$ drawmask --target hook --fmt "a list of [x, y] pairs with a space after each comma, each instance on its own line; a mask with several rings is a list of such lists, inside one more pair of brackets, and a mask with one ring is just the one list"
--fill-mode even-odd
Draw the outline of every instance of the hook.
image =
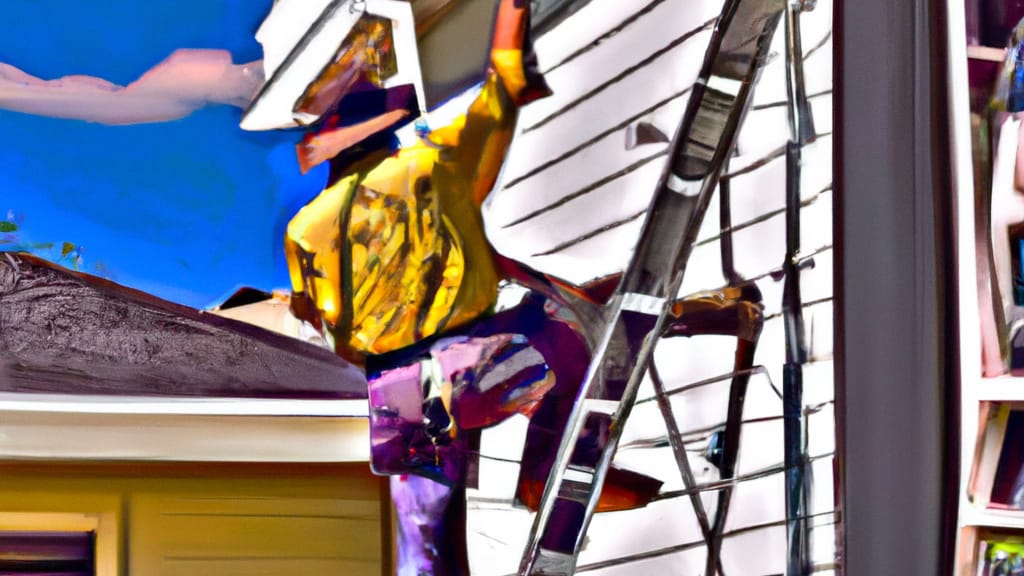
[[625, 149], [632, 150], [642, 145], [648, 144], [661, 143], [666, 144], [670, 142], [670, 138], [661, 130], [649, 121], [639, 121], [627, 127], [625, 135]]

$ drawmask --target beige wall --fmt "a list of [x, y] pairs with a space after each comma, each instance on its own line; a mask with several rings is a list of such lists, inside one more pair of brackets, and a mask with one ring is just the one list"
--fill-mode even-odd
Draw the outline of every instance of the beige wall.
[[0, 529], [96, 530], [99, 576], [138, 575], [146, 576], [261, 575], [315, 576], [380, 574], [389, 572], [390, 537], [381, 521], [386, 482], [370, 474], [365, 464], [327, 465], [202, 464], [140, 463], [38, 464], [0, 463]]

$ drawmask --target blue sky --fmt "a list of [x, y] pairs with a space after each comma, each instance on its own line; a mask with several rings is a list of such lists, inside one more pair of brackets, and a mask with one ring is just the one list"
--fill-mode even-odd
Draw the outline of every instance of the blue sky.
[[[10, 210], [23, 217], [21, 235], [24, 242], [73, 242], [83, 248], [84, 270], [90, 272], [100, 263], [113, 280], [189, 306], [209, 307], [243, 285], [266, 289], [288, 287], [282, 242], [285, 227], [291, 215], [318, 193], [326, 178], [326, 166], [300, 178], [293, 151], [297, 132], [247, 133], [237, 127], [241, 110], [220, 106], [206, 108], [185, 119], [167, 123], [115, 127], [0, 111], [0, 218]], [[122, 85], [130, 82], [178, 48], [220, 48], [230, 50], [236, 63], [262, 58], [254, 33], [273, 0], [105, 0], [96, 3], [73, 0], [4, 0], [0, 22], [0, 60], [41, 78], [87, 73]]]

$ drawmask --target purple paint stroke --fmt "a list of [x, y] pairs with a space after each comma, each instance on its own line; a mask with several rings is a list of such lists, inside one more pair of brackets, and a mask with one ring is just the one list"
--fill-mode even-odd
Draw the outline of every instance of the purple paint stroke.
[[459, 482], [463, 479], [466, 448], [463, 436], [431, 435], [424, 413], [424, 394], [421, 382], [421, 363], [416, 363], [387, 371], [369, 380], [371, 452], [371, 467], [375, 473], [385, 475], [412, 474], [451, 485]]
[[452, 415], [459, 429], [479, 429], [497, 424], [516, 414], [532, 414], [544, 395], [554, 384], [554, 377], [541, 354], [532, 346], [527, 338], [519, 334], [498, 334], [493, 336], [473, 338], [447, 347], [434, 353], [446, 377], [453, 383], [452, 400]]
[[[464, 552], [464, 535], [453, 530], [450, 505], [455, 494], [461, 495], [461, 491], [431, 480], [415, 476], [391, 476], [390, 481], [391, 495], [395, 506], [397, 521], [397, 562], [396, 576], [455, 576], [461, 574], [458, 559]], [[456, 542], [463, 542], [461, 547]]]
[[[529, 477], [546, 474], [558, 443], [557, 432], [564, 426], [589, 359], [589, 353], [581, 337], [564, 321], [547, 313], [543, 296], [532, 294], [516, 307], [484, 320], [462, 334], [435, 342], [430, 349], [401, 359], [399, 366], [369, 376], [371, 442], [371, 463], [375, 472], [382, 474], [415, 474], [454, 485], [462, 482], [466, 457], [465, 437], [460, 431], [495, 425], [518, 413], [541, 417], [528, 436], [524, 469]], [[451, 415], [456, 424], [454, 435], [429, 433], [429, 419], [424, 416], [426, 395], [423, 370], [429, 367], [435, 362], [441, 375], [452, 384]]]

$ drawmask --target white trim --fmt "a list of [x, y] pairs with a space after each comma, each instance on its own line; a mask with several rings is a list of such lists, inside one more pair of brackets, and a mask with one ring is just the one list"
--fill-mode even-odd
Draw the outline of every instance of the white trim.
[[10, 393], [0, 393], [0, 412], [66, 413], [156, 415], [253, 416], [368, 417], [368, 405], [366, 399], [344, 400], [299, 400], [285, 399], [137, 397]]
[[[978, 382], [982, 373], [980, 320], [978, 311], [979, 301], [976, 280], [977, 275], [974, 216], [974, 183], [970, 118], [968, 63], [969, 53], [967, 45], [965, 8], [963, 0], [946, 0], [947, 24], [946, 36], [948, 60], [945, 64], [949, 73], [950, 128], [952, 169], [956, 215], [956, 240], [959, 276], [958, 285], [961, 402], [960, 436], [960, 481], [958, 501], [958, 521], [960, 528], [978, 524], [978, 511], [967, 496], [977, 439], [979, 412]], [[956, 550], [960, 551], [964, 538], [963, 529], [956, 531]], [[963, 559], [958, 557], [954, 566], [959, 566]]]
[[182, 461], [203, 462], [367, 462], [369, 458], [369, 423], [367, 418], [308, 416], [276, 416], [92, 412], [0, 410], [0, 460], [23, 459]]
[[[324, 68], [331, 62], [338, 50], [340, 42], [344, 40], [365, 13], [390, 19], [394, 22], [393, 37], [399, 72], [382, 83], [385, 88], [412, 83], [417, 93], [421, 114], [426, 108], [425, 98], [416, 42], [415, 25], [411, 3], [392, 0], [370, 0], [360, 7], [353, 1], [337, 0], [324, 4], [322, 12], [314, 17], [309, 6], [303, 6], [306, 0], [277, 3], [258, 31], [257, 39], [263, 45], [266, 58], [264, 87], [243, 114], [240, 125], [243, 130], [258, 131], [310, 124], [318, 118], [311, 115], [293, 112], [295, 103]], [[305, 38], [307, 43], [301, 51], [295, 52]], [[312, 28], [319, 21], [322, 26], [318, 29]], [[285, 66], [288, 57], [293, 59]]]

